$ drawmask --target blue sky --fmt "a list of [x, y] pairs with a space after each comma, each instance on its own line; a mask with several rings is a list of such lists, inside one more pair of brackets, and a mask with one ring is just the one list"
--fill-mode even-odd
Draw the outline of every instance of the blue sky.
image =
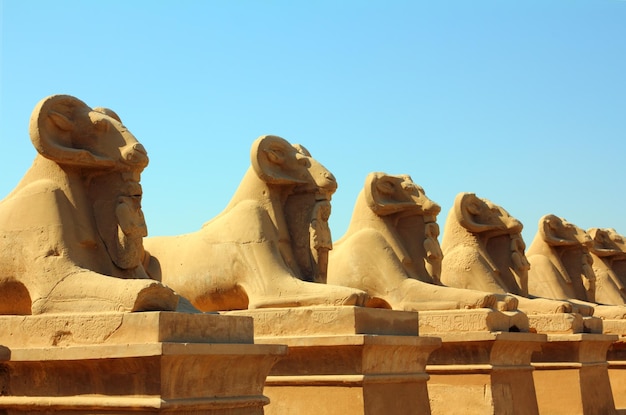
[[149, 152], [151, 162], [142, 177], [144, 192], [143, 206], [151, 235], [171, 235], [194, 231], [225, 208], [249, 165], [249, 147], [258, 135], [274, 134], [303, 145], [336, 176], [340, 187], [334, 197], [330, 228], [337, 240], [347, 229], [356, 197], [370, 171], [410, 175], [443, 210], [438, 219], [442, 228], [457, 193], [471, 191], [500, 205], [525, 224], [524, 239], [530, 245], [540, 217], [551, 212], [583, 227], [612, 227], [625, 235], [626, 113], [626, 0], [430, 1], [101, 1], [0, 0], [1, 24], [0, 79], [0, 199], [10, 192], [31, 164], [36, 153], [28, 137], [28, 122], [33, 107], [43, 97], [58, 93], [74, 95], [92, 106], [112, 107]]

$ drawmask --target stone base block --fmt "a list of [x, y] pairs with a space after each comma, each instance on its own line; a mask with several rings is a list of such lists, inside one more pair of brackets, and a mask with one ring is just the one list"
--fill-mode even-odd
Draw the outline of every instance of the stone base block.
[[556, 333], [573, 334], [586, 332], [597, 333], [602, 333], [602, 320], [595, 318], [584, 317], [576, 313], [559, 313], [557, 314], [540, 314], [528, 315], [529, 323], [532, 330], [539, 333]]
[[254, 337], [297, 336], [325, 336], [365, 334], [417, 336], [419, 331], [418, 312], [400, 311], [372, 308], [345, 306], [341, 307], [325, 306], [314, 306], [312, 307], [282, 308], [274, 308], [232, 311], [221, 313], [228, 315], [254, 317]]
[[603, 319], [602, 322], [602, 333], [607, 334], [612, 334], [617, 335], [621, 337], [626, 337], [626, 320], [621, 320]]
[[33, 316], [0, 316], [0, 344], [9, 347], [37, 347], [83, 345], [169, 342], [206, 343], [254, 343], [253, 322], [251, 318], [225, 318], [216, 313], [196, 314], [169, 312], [142, 312], [140, 313], [111, 313], [54, 315], [48, 314]]
[[[418, 314], [410, 312], [352, 307], [311, 307], [286, 310], [252, 310], [233, 312], [254, 317], [257, 341], [263, 343], [288, 344], [289, 355], [272, 368], [264, 392], [272, 401], [265, 409], [267, 415], [285, 415], [289, 414], [308, 415], [387, 415], [430, 414], [427, 384], [428, 376], [424, 371], [429, 354], [441, 345], [441, 339], [433, 337], [418, 337]], [[291, 330], [296, 334], [288, 335]]]
[[[0, 365], [0, 409], [3, 414], [131, 414], [199, 414], [223, 415], [263, 414], [263, 407], [270, 401], [263, 394], [263, 387], [271, 366], [286, 353], [286, 345], [252, 345], [252, 324], [247, 318], [158, 312], [132, 314], [114, 313], [103, 315], [0, 316], [0, 343], [10, 345], [2, 350]], [[220, 338], [221, 343], [208, 342]]]
[[426, 368], [429, 375], [428, 390], [431, 402], [431, 410], [433, 415], [456, 413], [475, 415], [517, 414], [534, 415], [539, 413], [535, 389], [532, 376], [533, 368], [530, 362], [532, 353], [540, 349], [546, 340], [546, 335], [530, 333], [489, 332], [475, 333], [452, 333], [442, 336], [442, 346], [431, 354]]
[[608, 361], [608, 372], [612, 390], [615, 407], [626, 410], [626, 361]]
[[536, 370], [533, 374], [537, 391], [537, 399], [541, 413], [558, 415], [581, 414], [587, 415], [616, 414], [615, 407], [608, 370], [607, 355], [607, 349], [618, 339], [615, 335], [592, 334], [548, 334], [548, 343], [544, 345], [541, 351], [533, 354], [532, 363]]
[[504, 332], [508, 331], [519, 332], [529, 332], [529, 322], [528, 317], [524, 313], [516, 311], [512, 312], [504, 312], [491, 309], [475, 309], [471, 310], [420, 311], [419, 326], [421, 335], [428, 335], [442, 333], [477, 332]]
[[583, 319], [584, 330], [582, 331], [585, 333], [600, 334], [604, 333], [604, 320], [598, 317], [594, 317], [584, 316]]
[[609, 376], [612, 388], [614, 401], [616, 408], [624, 409], [624, 413], [626, 413], [626, 336], [619, 336], [619, 339], [610, 346], [607, 355]]

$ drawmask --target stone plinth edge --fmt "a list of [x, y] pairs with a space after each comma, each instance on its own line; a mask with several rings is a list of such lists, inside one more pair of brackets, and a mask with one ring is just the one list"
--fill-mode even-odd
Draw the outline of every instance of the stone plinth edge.
[[279, 308], [256, 309], [226, 312], [221, 314], [233, 316], [245, 316], [254, 318], [254, 332], [256, 337], [279, 336], [328, 336], [364, 334], [383, 335], [417, 336], [419, 332], [417, 312], [412, 312], [360, 307], [346, 306], [331, 307], [320, 306], [318, 307]]
[[524, 332], [529, 332], [529, 322], [528, 317], [524, 313], [516, 311], [512, 312], [505, 312], [483, 308], [484, 309], [462, 310], [421, 311], [419, 321], [420, 333], [423, 335], [466, 332], [503, 332], [507, 331]]
[[50, 314], [31, 316], [0, 316], [0, 344], [10, 348], [110, 344], [169, 342], [210, 343], [231, 343], [250, 344], [254, 342], [252, 319], [242, 316], [224, 316], [217, 314], [200, 314], [169, 312], [143, 312], [137, 313]]

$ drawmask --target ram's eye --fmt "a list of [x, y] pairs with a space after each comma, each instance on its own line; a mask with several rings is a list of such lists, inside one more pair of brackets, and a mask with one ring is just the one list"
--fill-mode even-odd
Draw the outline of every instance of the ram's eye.
[[110, 124], [106, 119], [97, 119], [93, 121], [94, 126], [97, 130], [105, 132], [109, 130]]
[[419, 197], [420, 191], [420, 190], [414, 183], [410, 182], [402, 182], [401, 186], [402, 188], [405, 192], [417, 194]]
[[299, 153], [296, 153], [296, 159], [297, 159], [299, 164], [307, 168], [310, 168], [311, 166], [310, 159], [307, 157]]

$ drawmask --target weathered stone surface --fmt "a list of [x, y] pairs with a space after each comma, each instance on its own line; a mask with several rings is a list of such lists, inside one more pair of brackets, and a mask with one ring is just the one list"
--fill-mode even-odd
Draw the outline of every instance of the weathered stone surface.
[[504, 312], [488, 309], [478, 309], [474, 310], [458, 310], [426, 311], [420, 312], [420, 322], [419, 320], [420, 332], [424, 335], [439, 335], [445, 333], [453, 333], [466, 334], [470, 332], [499, 332], [503, 331], [524, 332], [529, 332], [529, 320], [527, 316], [520, 312]]
[[100, 313], [96, 314], [80, 313], [60, 317], [58, 315], [22, 316], [0, 316], [0, 344], [10, 347], [41, 347], [91, 345], [119, 345], [161, 342], [218, 343], [253, 343], [253, 319], [242, 317], [224, 317], [217, 314], [189, 314], [169, 312], [145, 312], [143, 313]]
[[222, 314], [238, 316], [249, 316], [254, 318], [254, 333], [257, 338], [264, 338], [268, 336], [306, 336], [349, 335], [361, 334], [384, 335], [417, 336], [419, 332], [418, 325], [418, 313], [359, 307], [327, 307], [319, 306], [315, 307], [283, 308], [251, 310], [247, 310], [227, 312]]
[[580, 333], [584, 332], [584, 327], [583, 318], [580, 314], [572, 313], [562, 313], [560, 314], [539, 314], [529, 315], [529, 325], [534, 328], [537, 332], [544, 333]]
[[263, 394], [264, 383], [271, 366], [286, 353], [286, 345], [252, 345], [252, 319], [244, 317], [155, 312], [142, 313], [114, 313], [31, 316], [6, 316], [0, 318], [0, 343], [11, 345], [2, 349], [0, 365], [0, 391], [0, 407], [8, 414], [52, 413], [57, 414], [155, 414], [174, 413], [197, 414], [263, 414], [263, 407], [270, 401]]

